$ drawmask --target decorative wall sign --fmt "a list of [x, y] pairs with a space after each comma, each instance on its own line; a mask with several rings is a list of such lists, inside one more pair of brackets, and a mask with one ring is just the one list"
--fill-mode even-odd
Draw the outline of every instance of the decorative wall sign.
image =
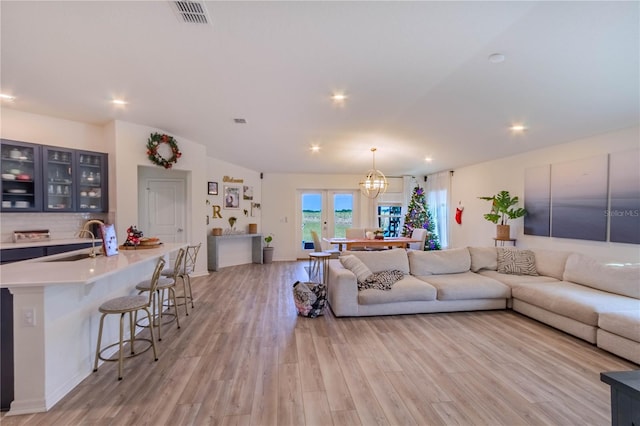
[[213, 205], [212, 208], [212, 217], [213, 219], [220, 218], [220, 219], [222, 218], [221, 211], [221, 206], [219, 205]]
[[240, 187], [238, 186], [225, 185], [224, 188], [224, 205], [223, 203], [225, 209], [239, 209], [240, 201]]
[[208, 182], [208, 194], [211, 195], [218, 195], [218, 183], [216, 182]]
[[242, 179], [235, 178], [228, 176], [224, 176], [223, 178], [223, 182], [228, 183], [242, 183], [245, 181]]

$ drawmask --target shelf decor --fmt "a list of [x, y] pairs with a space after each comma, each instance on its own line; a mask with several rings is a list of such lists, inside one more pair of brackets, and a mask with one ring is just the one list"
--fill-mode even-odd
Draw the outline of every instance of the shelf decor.
[[[147, 154], [150, 161], [159, 166], [169, 169], [178, 161], [182, 154], [178, 147], [177, 141], [171, 136], [164, 134], [156, 133], [152, 133], [148, 139], [147, 148]], [[159, 149], [163, 144], [168, 144], [171, 150], [171, 155], [169, 158], [165, 158], [159, 153]]]

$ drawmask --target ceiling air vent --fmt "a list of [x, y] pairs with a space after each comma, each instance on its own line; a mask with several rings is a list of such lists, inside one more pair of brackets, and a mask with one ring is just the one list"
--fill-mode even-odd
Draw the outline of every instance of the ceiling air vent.
[[210, 24], [210, 19], [207, 10], [203, 2], [195, 1], [189, 1], [186, 0], [182, 1], [171, 1], [172, 6], [180, 21], [185, 23], [202, 24]]

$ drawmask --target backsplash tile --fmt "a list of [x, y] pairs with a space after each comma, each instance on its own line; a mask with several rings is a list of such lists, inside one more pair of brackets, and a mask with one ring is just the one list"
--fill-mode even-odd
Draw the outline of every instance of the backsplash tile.
[[0, 238], [1, 242], [12, 242], [13, 232], [19, 230], [28, 230], [49, 229], [52, 239], [74, 238], [82, 228], [85, 222], [90, 219], [99, 219], [109, 223], [113, 221], [112, 214], [73, 213], [3, 213], [0, 222]]

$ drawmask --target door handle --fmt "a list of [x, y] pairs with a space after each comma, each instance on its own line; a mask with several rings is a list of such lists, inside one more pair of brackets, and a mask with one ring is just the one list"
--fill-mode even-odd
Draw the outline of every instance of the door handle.
[[178, 228], [177, 231], [178, 232], [183, 232], [183, 229], [182, 228]]

